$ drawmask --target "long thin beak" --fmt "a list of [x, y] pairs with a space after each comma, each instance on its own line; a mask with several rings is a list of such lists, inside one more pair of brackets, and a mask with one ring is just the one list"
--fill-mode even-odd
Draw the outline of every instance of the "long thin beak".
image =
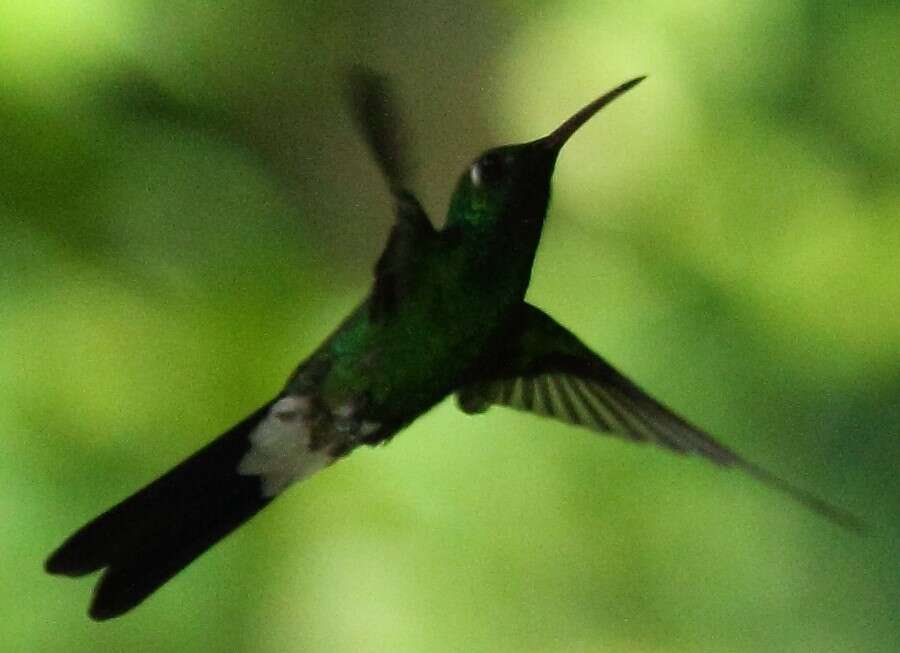
[[588, 104], [568, 119], [554, 131], [537, 142], [545, 148], [554, 152], [558, 152], [570, 137], [576, 131], [595, 114], [606, 105], [644, 80], [647, 76], [640, 76], [623, 83]]

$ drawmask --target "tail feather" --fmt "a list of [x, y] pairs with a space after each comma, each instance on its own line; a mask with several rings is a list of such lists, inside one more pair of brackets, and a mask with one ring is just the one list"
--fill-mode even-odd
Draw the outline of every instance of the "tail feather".
[[96, 588], [89, 613], [97, 620], [119, 616], [137, 605], [205, 551], [267, 505], [272, 498], [263, 494], [259, 477], [238, 474], [237, 467], [252, 445], [248, 436], [268, 412], [270, 402], [165, 474], [84, 526], [61, 545], [46, 561], [45, 567], [48, 573], [79, 576], [107, 568]]

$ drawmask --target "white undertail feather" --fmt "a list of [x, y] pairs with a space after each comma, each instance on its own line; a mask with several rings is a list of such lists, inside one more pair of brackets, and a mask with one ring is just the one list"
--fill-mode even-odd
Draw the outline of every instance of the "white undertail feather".
[[263, 496], [273, 497], [295, 482], [307, 478], [333, 462], [334, 456], [330, 455], [325, 447], [315, 451], [311, 449], [313, 422], [312, 403], [308, 397], [286, 396], [272, 405], [268, 414], [250, 434], [251, 449], [241, 460], [237, 468], [238, 474], [261, 476]]
[[260, 476], [262, 484], [262, 492], [265, 497], [274, 497], [293, 483], [307, 478], [332, 463], [337, 458], [332, 452], [341, 449], [346, 453], [346, 442], [358, 441], [378, 431], [381, 425], [376, 422], [359, 420], [356, 415], [358, 408], [353, 402], [343, 404], [330, 411], [307, 396], [287, 395], [274, 403], [266, 416], [249, 435], [251, 447], [238, 464], [237, 471], [240, 475]]

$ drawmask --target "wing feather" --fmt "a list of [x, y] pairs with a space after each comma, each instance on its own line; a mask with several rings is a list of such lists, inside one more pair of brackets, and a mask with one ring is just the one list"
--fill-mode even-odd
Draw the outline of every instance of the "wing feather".
[[582, 343], [567, 330], [541, 311], [524, 303], [521, 311], [504, 337], [500, 350], [484, 367], [485, 373], [472, 372], [477, 379], [458, 390], [459, 405], [468, 412], [479, 412], [494, 404], [542, 415], [636, 442], [650, 442], [678, 454], [697, 454], [719, 465], [737, 467], [759, 480], [786, 493], [809, 508], [850, 529], [859, 530], [862, 526], [854, 516], [836, 508], [745, 459], [650, 396]]

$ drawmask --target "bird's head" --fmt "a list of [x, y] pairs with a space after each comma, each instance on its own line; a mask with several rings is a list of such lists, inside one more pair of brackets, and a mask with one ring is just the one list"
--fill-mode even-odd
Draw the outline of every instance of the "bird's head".
[[538, 236], [547, 209], [550, 193], [550, 182], [558, 155], [563, 146], [576, 131], [604, 106], [642, 81], [645, 77], [638, 77], [622, 84], [588, 104], [545, 137], [530, 142], [493, 148], [480, 155], [462, 174], [451, 201], [447, 223], [448, 227], [459, 227], [485, 233], [494, 232], [505, 227], [511, 229], [512, 234], [537, 229]]

